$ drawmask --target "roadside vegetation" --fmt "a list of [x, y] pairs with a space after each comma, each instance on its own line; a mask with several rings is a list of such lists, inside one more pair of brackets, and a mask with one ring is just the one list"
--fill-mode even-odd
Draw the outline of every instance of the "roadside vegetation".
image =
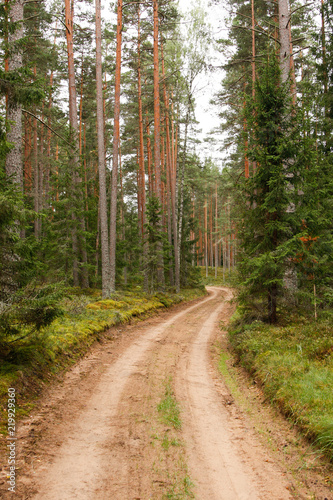
[[12, 332], [1, 339], [0, 392], [1, 432], [6, 433], [5, 420], [5, 409], [8, 387], [15, 387], [18, 400], [18, 416], [23, 415], [31, 409], [34, 399], [45, 382], [86, 353], [89, 347], [97, 340], [101, 340], [106, 330], [113, 326], [125, 323], [134, 318], [142, 318], [159, 310], [184, 301], [193, 300], [205, 294], [204, 288], [183, 289], [179, 294], [173, 293], [158, 293], [154, 295], [145, 294], [139, 289], [135, 291], [121, 291], [114, 293], [110, 299], [101, 300], [101, 290], [92, 290], [83, 292], [79, 289], [73, 288], [68, 290], [57, 304], [57, 316], [50, 324], [31, 330], [31, 326], [19, 324], [16, 317], [16, 327]]
[[240, 306], [234, 315], [229, 331], [229, 337], [233, 348], [242, 366], [252, 373], [255, 379], [262, 387], [269, 400], [281, 410], [302, 432], [316, 447], [333, 461], [333, 335], [332, 312], [323, 311], [315, 323], [306, 311], [299, 310], [297, 314], [286, 311], [280, 324], [272, 325], [257, 319], [250, 321], [247, 311]]

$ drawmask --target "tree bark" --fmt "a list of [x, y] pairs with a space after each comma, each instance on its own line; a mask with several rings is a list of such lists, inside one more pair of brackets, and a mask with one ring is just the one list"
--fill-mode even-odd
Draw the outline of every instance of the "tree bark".
[[[72, 151], [71, 149], [73, 192], [73, 204], [77, 205], [81, 203], [81, 199], [79, 191], [79, 187], [81, 183], [81, 178], [79, 174], [80, 165], [79, 156], [79, 145], [77, 108], [76, 95], [75, 70], [73, 44], [74, 8], [74, 0], [65, 0], [65, 12], [66, 34], [68, 61], [69, 106], [69, 117], [71, 133]], [[85, 235], [85, 222], [83, 217], [80, 218], [79, 225], [75, 214], [75, 206], [72, 207], [71, 213], [72, 225], [71, 231], [72, 235], [73, 267], [73, 280], [74, 286], [79, 286], [79, 250], [78, 225], [81, 232], [80, 243], [83, 263], [82, 272], [82, 285], [85, 289], [89, 286], [88, 273], [86, 266], [87, 262], [87, 257]]]
[[[172, 237], [170, 233], [172, 224], [173, 242], [175, 267], [175, 274], [171, 268], [170, 275], [170, 283], [173, 287], [175, 283], [177, 294], [180, 289], [179, 263], [178, 252], [178, 240], [177, 225], [176, 202], [175, 184], [176, 180], [174, 165], [173, 154], [172, 152], [174, 148], [170, 141], [169, 98], [166, 88], [165, 77], [165, 69], [163, 48], [163, 44], [161, 44], [162, 65], [163, 93], [165, 109], [166, 133], [166, 163], [168, 184], [168, 188], [170, 199], [171, 215], [168, 206], [168, 229], [169, 241]], [[174, 139], [174, 135], [172, 132], [172, 139]]]
[[119, 122], [120, 118], [120, 91], [121, 69], [121, 57], [122, 35], [122, 12], [123, 4], [122, 0], [118, 0], [117, 15], [117, 27], [116, 50], [115, 88], [114, 107], [114, 120], [113, 143], [113, 159], [112, 172], [111, 195], [110, 224], [110, 291], [115, 292], [116, 266], [116, 248], [117, 234], [116, 229], [117, 207], [118, 175], [118, 158], [119, 152], [120, 126]]
[[279, 29], [280, 51], [280, 64], [281, 70], [282, 82], [286, 82], [289, 78], [290, 66], [290, 34], [288, 25], [290, 24], [290, 16], [288, 0], [278, 0], [279, 10]]
[[[14, 183], [23, 191], [23, 170], [22, 147], [22, 106], [13, 99], [11, 92], [7, 93], [7, 121], [10, 127], [7, 133], [7, 141], [13, 145], [6, 157], [6, 174], [11, 177]], [[24, 32], [22, 20], [23, 16], [24, 0], [16, 0], [10, 4], [9, 23], [16, 28], [9, 31], [8, 36], [9, 55], [8, 58], [8, 71], [14, 71], [22, 67], [22, 49], [19, 42], [23, 38]]]
[[143, 247], [143, 263], [144, 285], [144, 291], [148, 292], [149, 289], [147, 265], [146, 264], [148, 256], [148, 243], [146, 240], [146, 201], [145, 178], [144, 147], [144, 136], [143, 132], [144, 128], [143, 123], [142, 94], [141, 67], [141, 38], [140, 15], [141, 15], [140, 8], [140, 2], [138, 5], [138, 30], [137, 53], [138, 60], [137, 61], [138, 93], [139, 127], [139, 165], [138, 186], [138, 190], [140, 195], [141, 231], [141, 239]]
[[219, 261], [218, 263], [218, 247], [219, 243], [218, 232], [218, 207], [217, 188], [217, 182], [216, 180], [215, 193], [215, 278], [217, 278], [217, 273]]
[[[159, 202], [161, 209], [162, 207], [161, 171], [160, 140], [160, 111], [159, 88], [159, 33], [158, 4], [158, 0], [153, 0], [154, 24], [154, 43], [153, 47], [154, 65], [154, 165], [155, 187], [155, 194]], [[165, 283], [164, 277], [163, 244], [159, 239], [157, 246], [158, 257], [157, 270], [158, 289], [164, 289]], [[161, 217], [158, 224], [160, 234], [162, 231]]]
[[[101, 255], [102, 275], [102, 297], [105, 298], [109, 296], [110, 292], [109, 242], [108, 233], [108, 219], [106, 185], [106, 168], [105, 163], [104, 128], [103, 97], [102, 70], [101, 37], [101, 0], [95, 0], [96, 24], [96, 93], [97, 115], [97, 129], [98, 151], [99, 190], [100, 224]], [[82, 109], [81, 114], [82, 117]]]

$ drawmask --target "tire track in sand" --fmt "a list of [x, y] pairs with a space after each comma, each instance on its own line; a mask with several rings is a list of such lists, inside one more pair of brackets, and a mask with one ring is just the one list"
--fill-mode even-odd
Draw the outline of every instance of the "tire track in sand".
[[36, 487], [38, 492], [33, 498], [37, 500], [91, 500], [96, 498], [94, 493], [96, 488], [100, 487], [105, 473], [103, 469], [103, 457], [107, 452], [105, 445], [111, 432], [110, 421], [117, 411], [117, 407], [123, 390], [130, 376], [136, 372], [138, 363], [142, 360], [149, 347], [161, 337], [166, 329], [188, 313], [214, 299], [218, 292], [214, 290], [211, 295], [199, 303], [191, 306], [178, 313], [160, 325], [149, 330], [129, 347], [119, 359], [108, 368], [98, 385], [85, 410], [81, 412], [76, 420], [69, 424], [67, 437], [59, 449], [56, 457], [45, 474], [43, 471], [37, 481]]
[[[246, 428], [238, 416], [232, 418], [222, 403], [221, 393], [228, 397], [229, 392], [220, 379], [219, 384], [213, 379], [209, 358], [210, 339], [219, 328], [219, 319], [229, 320], [227, 300], [232, 299], [232, 292], [227, 289], [221, 289], [225, 294], [225, 299], [211, 314], [201, 326], [187, 358], [183, 360], [177, 380], [176, 393], [183, 406], [184, 434], [188, 449], [188, 462], [190, 474], [196, 485], [196, 497], [200, 500], [276, 500], [286, 500], [292, 498], [287, 490], [288, 484], [280, 471], [270, 465], [263, 451], [248, 433]], [[220, 385], [220, 395], [214, 385]]]

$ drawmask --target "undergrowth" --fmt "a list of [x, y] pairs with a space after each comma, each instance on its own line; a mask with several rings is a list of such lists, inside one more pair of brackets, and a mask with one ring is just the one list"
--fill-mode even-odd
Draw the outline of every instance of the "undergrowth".
[[244, 323], [244, 318], [238, 310], [235, 315], [230, 327], [229, 332], [231, 343], [242, 365], [246, 367], [262, 385], [265, 393], [302, 431], [313, 443], [333, 461], [333, 329], [332, 322], [324, 316], [316, 322], [305, 316], [292, 316], [289, 322], [285, 319], [283, 326], [269, 325], [260, 321], [254, 321], [250, 324]]
[[0, 365], [0, 433], [6, 433], [5, 411], [8, 387], [15, 387], [17, 399], [17, 410], [20, 417], [30, 411], [33, 399], [39, 393], [40, 387], [56, 373], [73, 363], [78, 357], [82, 356], [95, 341], [110, 327], [128, 322], [131, 318], [143, 316], [184, 301], [189, 301], [204, 295], [205, 290], [199, 289], [184, 289], [178, 294], [157, 294], [153, 296], [145, 294], [139, 290], [113, 293], [111, 299], [101, 300], [100, 291], [92, 290], [83, 294], [77, 289], [71, 289], [69, 294], [62, 300], [60, 305], [64, 311], [63, 315], [55, 320], [47, 327], [41, 329], [33, 335], [16, 342], [11, 350], [7, 351], [2, 357]]

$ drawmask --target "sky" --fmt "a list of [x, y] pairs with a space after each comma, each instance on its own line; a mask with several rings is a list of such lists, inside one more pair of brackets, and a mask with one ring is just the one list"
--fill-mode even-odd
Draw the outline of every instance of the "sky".
[[[217, 116], [218, 110], [215, 105], [209, 103], [213, 100], [216, 93], [220, 88], [223, 75], [223, 71], [217, 69], [208, 75], [203, 75], [198, 79], [196, 87], [200, 90], [195, 94], [196, 106], [196, 119], [199, 123], [198, 128], [202, 128], [202, 133], [198, 135], [202, 142], [208, 136], [210, 131], [220, 125], [220, 118]], [[226, 12], [221, 5], [217, 6], [209, 6], [209, 0], [179, 0], [179, 7], [182, 12], [185, 13], [200, 2], [207, 13], [207, 20], [211, 27], [214, 39], [226, 36], [224, 19]], [[207, 149], [207, 144], [202, 143], [201, 145], [197, 146], [196, 151], [202, 159], [209, 156], [216, 162], [220, 169], [225, 154], [219, 151], [219, 146], [214, 147], [210, 146]], [[213, 66], [218, 66], [223, 63], [221, 54], [212, 48], [211, 55]]]

